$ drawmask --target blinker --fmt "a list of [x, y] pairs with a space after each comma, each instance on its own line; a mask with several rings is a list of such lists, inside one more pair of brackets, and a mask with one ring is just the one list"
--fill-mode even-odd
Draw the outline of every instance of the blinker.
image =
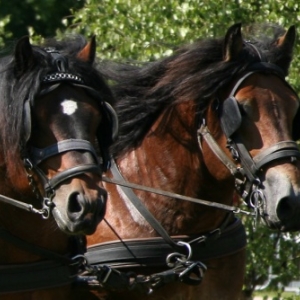
[[222, 129], [227, 138], [231, 137], [238, 129], [241, 125], [242, 121], [242, 118], [241, 113], [236, 99], [234, 96], [230, 96], [232, 97], [227, 98], [222, 104], [221, 108], [220, 119]]

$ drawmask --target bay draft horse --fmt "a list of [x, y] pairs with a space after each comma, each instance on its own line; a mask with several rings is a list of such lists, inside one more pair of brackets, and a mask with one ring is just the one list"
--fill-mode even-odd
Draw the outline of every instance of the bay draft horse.
[[[242, 289], [245, 266], [246, 237], [244, 227], [234, 214], [240, 211], [233, 206], [233, 197], [236, 189], [253, 210], [247, 211], [263, 218], [268, 227], [283, 231], [295, 231], [300, 229], [300, 153], [293, 137], [293, 120], [299, 107], [298, 96], [285, 79], [291, 61], [296, 32], [294, 25], [286, 31], [280, 28], [271, 32], [273, 36], [247, 41], [243, 38], [240, 23], [229, 28], [224, 38], [203, 40], [191, 45], [180, 48], [170, 57], [141, 66], [111, 63], [107, 63], [104, 72], [107, 78], [117, 83], [112, 87], [117, 100], [115, 107], [120, 121], [119, 137], [113, 145], [114, 163], [104, 179], [109, 198], [104, 221], [99, 224], [95, 233], [88, 237], [87, 269], [82, 278], [82, 288], [75, 291], [83, 299], [182, 299], [186, 300], [207, 299], [238, 299]], [[90, 292], [85, 292], [84, 283], [88, 285]]]
[[111, 106], [113, 99], [111, 91], [93, 64], [95, 56], [96, 43], [93, 37], [88, 44], [83, 37], [78, 36], [62, 41], [49, 40], [43, 46], [31, 45], [28, 37], [21, 38], [16, 44], [14, 53], [0, 60], [0, 138], [1, 142], [0, 155], [0, 299], [68, 299], [71, 284], [80, 267], [80, 261], [72, 257], [81, 253], [82, 241], [77, 236], [93, 233], [104, 216], [107, 196], [101, 181], [102, 173], [107, 167], [108, 159], [108, 147], [117, 131], [117, 118]]

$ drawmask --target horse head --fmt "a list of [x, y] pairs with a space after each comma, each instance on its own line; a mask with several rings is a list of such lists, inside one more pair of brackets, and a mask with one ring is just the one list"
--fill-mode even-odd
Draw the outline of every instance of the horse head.
[[[21, 117], [16, 126], [20, 130], [19, 143], [19, 154], [25, 165], [17, 170], [8, 166], [11, 178], [20, 170], [23, 179], [16, 183], [16, 187], [20, 190], [28, 190], [29, 186], [36, 198], [32, 203], [37, 206], [41, 205], [41, 213], [44, 218], [50, 218], [51, 211], [58, 226], [65, 232], [71, 234], [91, 234], [102, 219], [105, 212], [107, 194], [102, 185], [101, 180], [102, 172], [108, 168], [109, 160], [108, 148], [117, 132], [117, 121], [116, 116], [110, 104], [112, 100], [112, 94], [102, 78], [93, 66], [96, 46], [94, 37], [89, 43], [78, 44], [79, 40], [66, 43], [51, 41], [44, 47], [38, 47], [30, 44], [29, 40], [26, 36], [18, 42], [15, 49], [13, 64], [13, 69], [16, 80], [16, 90], [20, 91], [19, 95], [15, 91], [15, 98], [24, 96], [18, 113]], [[10, 159], [11, 166], [14, 159]]]
[[[297, 145], [293, 140], [296, 128], [293, 128], [293, 121], [299, 106], [299, 99], [296, 92], [285, 80], [292, 57], [293, 46], [295, 39], [295, 26], [290, 27], [286, 33], [275, 39], [268, 50], [253, 42], [245, 41], [242, 36], [240, 24], [236, 24], [229, 29], [224, 40], [223, 51], [223, 63], [231, 66], [242, 61], [246, 56], [245, 52], [250, 53], [252, 57], [242, 70], [238, 71], [230, 82], [219, 90], [210, 107], [205, 118], [206, 125], [202, 124], [202, 137], [207, 141], [202, 143], [204, 161], [212, 156], [204, 153], [213, 151], [224, 165], [214, 170], [220, 178], [230, 171], [235, 179], [235, 186], [247, 203], [256, 213], [261, 215], [268, 226], [285, 231], [299, 230], [300, 226], [299, 216], [300, 210], [299, 151]], [[223, 159], [217, 154], [217, 147], [205, 137], [207, 133], [207, 127], [228, 158], [233, 157], [234, 165], [227, 158]]]

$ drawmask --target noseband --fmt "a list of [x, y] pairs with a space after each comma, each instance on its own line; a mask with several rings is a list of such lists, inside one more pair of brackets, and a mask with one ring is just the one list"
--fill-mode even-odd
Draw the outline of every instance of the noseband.
[[292, 89], [296, 93], [292, 87], [285, 81], [283, 72], [279, 67], [270, 63], [261, 62], [253, 64], [249, 69], [247, 73], [240, 79], [236, 83], [227, 99], [219, 106], [221, 128], [227, 139], [227, 147], [230, 151], [233, 159], [240, 163], [241, 167], [237, 167], [235, 163], [230, 160], [219, 146], [212, 136], [204, 121], [201, 125], [198, 131], [198, 140], [201, 148], [201, 137], [205, 140], [211, 149], [223, 164], [228, 168], [235, 179], [235, 185], [238, 192], [251, 208], [257, 209], [264, 204], [264, 195], [261, 189], [261, 183], [258, 175], [262, 168], [272, 162], [288, 158], [292, 161], [300, 158], [300, 152], [297, 145], [294, 141], [282, 141], [275, 144], [253, 157], [250, 154], [243, 143], [241, 137], [237, 131], [241, 125], [242, 121], [241, 113], [235, 95], [240, 86], [246, 78], [255, 73], [271, 73], [281, 78], [288, 87]]

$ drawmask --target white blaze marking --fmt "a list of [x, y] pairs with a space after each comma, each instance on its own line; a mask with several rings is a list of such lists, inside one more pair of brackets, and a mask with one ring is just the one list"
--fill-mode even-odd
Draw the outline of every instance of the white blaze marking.
[[76, 102], [72, 100], [64, 100], [61, 104], [61, 105], [63, 109], [63, 113], [68, 115], [72, 115], [77, 109], [78, 107]]
[[131, 216], [135, 222], [142, 226], [146, 226], [148, 224], [144, 217], [143, 217], [131, 202], [123, 191], [121, 187], [117, 185], [117, 189], [127, 208], [128, 209]]

